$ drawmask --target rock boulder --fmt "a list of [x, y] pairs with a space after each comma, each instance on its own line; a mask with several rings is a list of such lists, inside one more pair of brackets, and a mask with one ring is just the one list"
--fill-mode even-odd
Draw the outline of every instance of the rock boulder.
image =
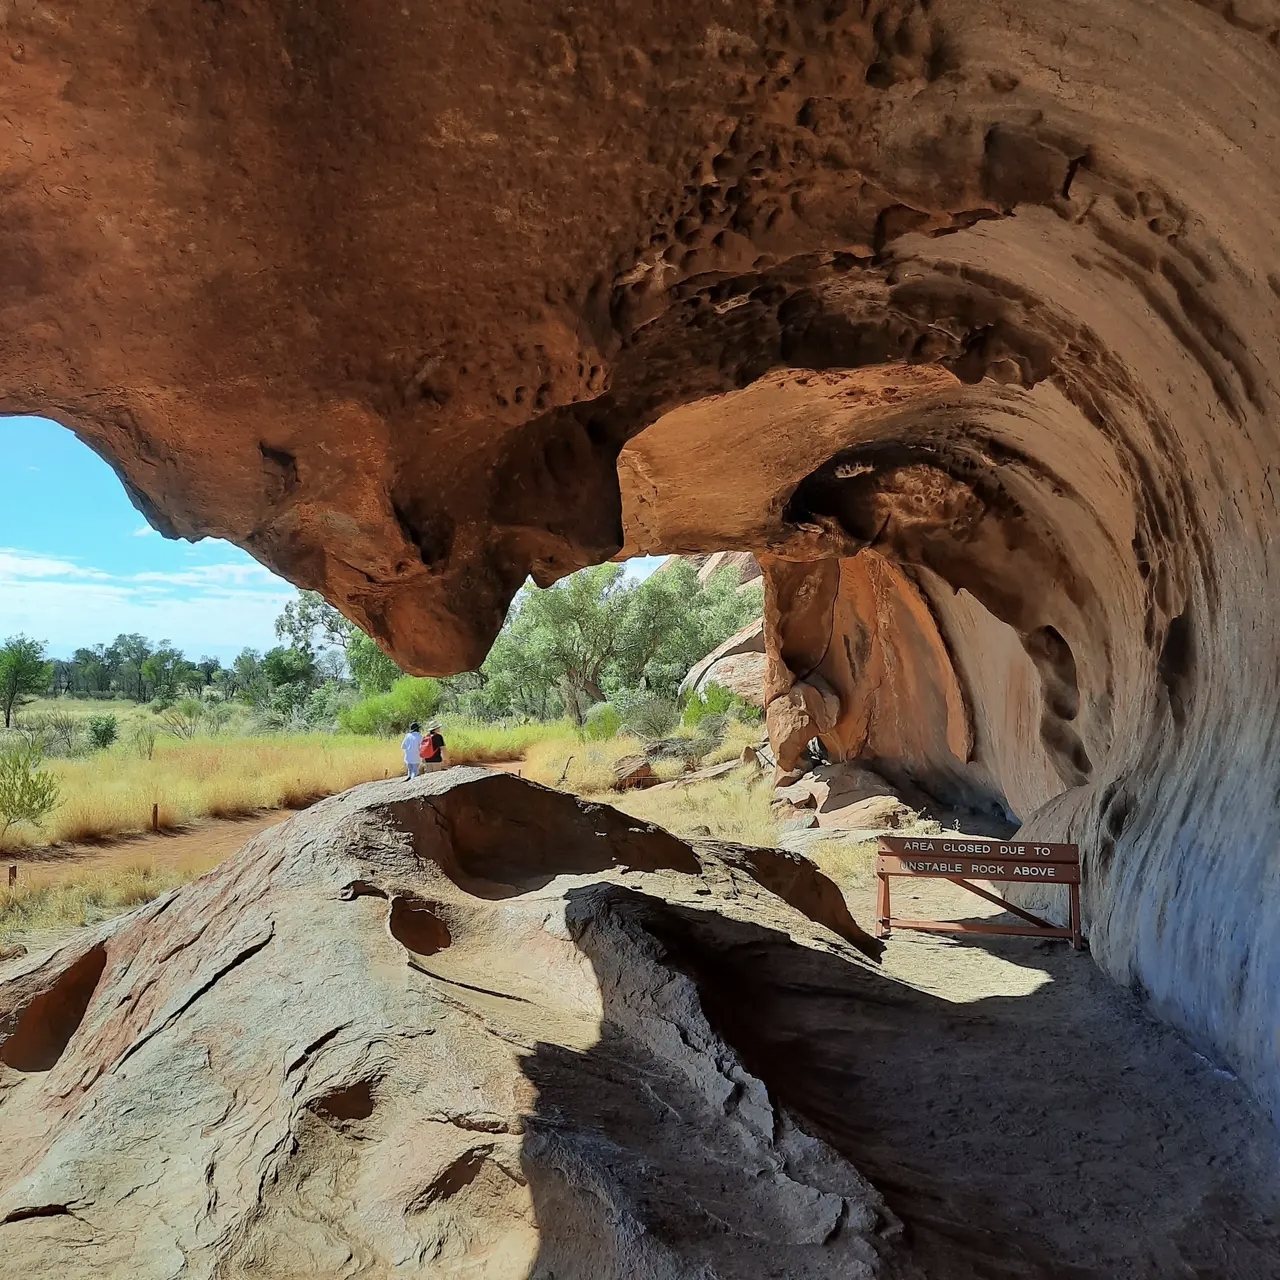
[[715, 920], [794, 934], [857, 963], [876, 947], [852, 922], [836, 889], [795, 856], [706, 844], [695, 848], [617, 813], [507, 776], [460, 768], [418, 781], [371, 784], [325, 802], [258, 837], [211, 874], [49, 955], [30, 955], [0, 977], [0, 1250], [6, 1274], [53, 1280], [192, 1277], [435, 1276], [593, 1280], [717, 1276], [873, 1277], [896, 1226], [876, 1192], [837, 1154], [797, 1126], [714, 1030], [673, 954]]

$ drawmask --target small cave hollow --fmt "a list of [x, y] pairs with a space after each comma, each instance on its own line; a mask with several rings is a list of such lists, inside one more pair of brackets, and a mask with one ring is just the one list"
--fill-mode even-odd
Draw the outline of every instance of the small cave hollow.
[[372, 1115], [376, 1105], [374, 1087], [375, 1081], [361, 1080], [350, 1085], [330, 1092], [312, 1104], [312, 1108], [324, 1118], [333, 1122], [346, 1123], [368, 1119]]
[[99, 944], [88, 951], [60, 975], [52, 987], [34, 998], [23, 1011], [12, 1034], [0, 1046], [0, 1062], [18, 1071], [26, 1073], [49, 1071], [58, 1062], [84, 1018], [106, 966], [107, 954], [105, 945]]
[[394, 939], [412, 953], [425, 956], [433, 955], [449, 947], [453, 940], [448, 925], [439, 913], [439, 905], [409, 896], [400, 895], [392, 898], [388, 919], [388, 928]]

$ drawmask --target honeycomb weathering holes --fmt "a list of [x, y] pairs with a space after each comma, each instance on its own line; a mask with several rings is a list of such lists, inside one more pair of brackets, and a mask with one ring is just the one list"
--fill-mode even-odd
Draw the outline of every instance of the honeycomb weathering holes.
[[393, 937], [410, 952], [428, 956], [446, 949], [453, 941], [448, 925], [439, 913], [439, 905], [409, 896], [392, 897], [388, 919], [388, 927]]

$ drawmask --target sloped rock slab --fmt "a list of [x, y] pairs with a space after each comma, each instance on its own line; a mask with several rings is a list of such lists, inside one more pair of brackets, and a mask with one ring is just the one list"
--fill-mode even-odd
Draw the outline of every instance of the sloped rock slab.
[[325, 802], [258, 837], [203, 879], [96, 930], [0, 982], [0, 1251], [6, 1274], [36, 1278], [487, 1277], [571, 1280], [877, 1276], [898, 1226], [874, 1189], [831, 1148], [800, 1130], [707, 1022], [695, 986], [670, 955], [691, 920], [739, 921], [864, 964], [849, 942], [872, 949], [832, 884], [793, 854], [703, 843], [696, 848], [614, 811], [485, 770], [455, 769], [414, 782], [372, 783]]

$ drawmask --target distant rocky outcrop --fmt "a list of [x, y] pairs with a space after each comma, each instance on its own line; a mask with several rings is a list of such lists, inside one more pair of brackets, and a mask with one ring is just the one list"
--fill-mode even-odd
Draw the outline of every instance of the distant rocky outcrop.
[[681, 683], [679, 691], [682, 695], [690, 691], [703, 693], [708, 685], [716, 684], [728, 689], [757, 706], [763, 706], [767, 663], [763, 630], [763, 619], [755, 619], [692, 667]]

